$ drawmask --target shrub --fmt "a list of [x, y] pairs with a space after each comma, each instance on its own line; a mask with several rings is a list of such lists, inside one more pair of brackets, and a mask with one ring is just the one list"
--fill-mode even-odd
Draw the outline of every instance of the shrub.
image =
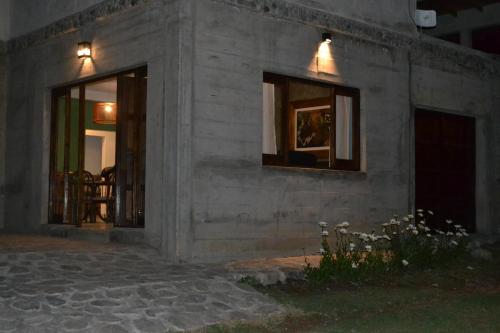
[[468, 233], [462, 226], [453, 224], [452, 220], [446, 220], [446, 230], [433, 229], [428, 226], [427, 219], [435, 214], [431, 211], [425, 212], [419, 208], [416, 215], [410, 214], [403, 217], [395, 216], [387, 223], [381, 224], [381, 234], [356, 232], [350, 231], [348, 222], [343, 222], [332, 228], [335, 239], [334, 247], [330, 247], [328, 226], [327, 222], [318, 222], [321, 229], [321, 259], [318, 267], [312, 267], [309, 263], [305, 269], [306, 278], [313, 284], [321, 284], [331, 280], [344, 280], [353, 281], [364, 280], [376, 277], [387, 272], [404, 270], [409, 267], [426, 268], [449, 262], [461, 256], [465, 251]]

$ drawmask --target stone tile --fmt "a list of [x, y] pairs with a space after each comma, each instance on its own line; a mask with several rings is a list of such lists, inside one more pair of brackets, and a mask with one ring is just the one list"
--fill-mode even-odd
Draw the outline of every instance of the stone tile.
[[116, 248], [108, 244], [105, 249], [89, 242], [84, 246], [71, 246], [71, 242], [58, 243], [58, 239], [50, 239], [50, 251], [44, 251], [37, 243], [32, 244], [39, 250], [26, 252], [26, 246], [17, 254], [14, 248], [9, 254], [0, 254], [0, 273], [4, 279], [0, 281], [0, 330], [20, 332], [161, 332], [196, 329], [225, 320], [242, 320], [275, 313], [282, 309], [252, 288], [243, 288], [230, 280], [231, 274], [221, 266], [189, 265], [174, 265], [166, 263], [158, 254], [146, 248], [132, 246]]

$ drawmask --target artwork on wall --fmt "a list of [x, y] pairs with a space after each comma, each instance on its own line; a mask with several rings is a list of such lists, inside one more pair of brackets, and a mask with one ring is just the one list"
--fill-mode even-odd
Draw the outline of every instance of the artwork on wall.
[[329, 104], [324, 105], [319, 105], [294, 108], [295, 148], [296, 151], [327, 150], [329, 149], [330, 141], [331, 108]]

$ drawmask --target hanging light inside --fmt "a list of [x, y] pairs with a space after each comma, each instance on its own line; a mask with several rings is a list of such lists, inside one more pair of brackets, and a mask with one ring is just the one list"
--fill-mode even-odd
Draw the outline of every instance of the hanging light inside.
[[93, 122], [97, 124], [106, 125], [112, 125], [116, 124], [116, 103], [96, 102], [93, 108]]
[[93, 57], [92, 56], [91, 47], [91, 43], [87, 41], [83, 41], [78, 43], [78, 47], [77, 54], [78, 58], [84, 58], [84, 59]]

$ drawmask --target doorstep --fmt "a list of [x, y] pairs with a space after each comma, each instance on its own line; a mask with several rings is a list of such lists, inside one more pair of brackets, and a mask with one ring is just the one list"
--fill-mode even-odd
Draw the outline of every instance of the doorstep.
[[85, 225], [81, 227], [77, 227], [72, 225], [46, 224], [41, 227], [41, 233], [48, 236], [79, 240], [83, 240], [95, 242], [109, 243], [110, 242], [126, 244], [144, 244], [144, 229], [140, 228], [118, 228], [107, 225], [102, 226], [94, 225]]
[[226, 268], [233, 280], [238, 281], [250, 278], [265, 286], [280, 283], [285, 283], [289, 280], [301, 280], [305, 279], [304, 270], [308, 263], [314, 267], [318, 266], [321, 258], [319, 255], [313, 255], [309, 256], [290, 257], [274, 258], [269, 258], [235, 261], [224, 264]]

